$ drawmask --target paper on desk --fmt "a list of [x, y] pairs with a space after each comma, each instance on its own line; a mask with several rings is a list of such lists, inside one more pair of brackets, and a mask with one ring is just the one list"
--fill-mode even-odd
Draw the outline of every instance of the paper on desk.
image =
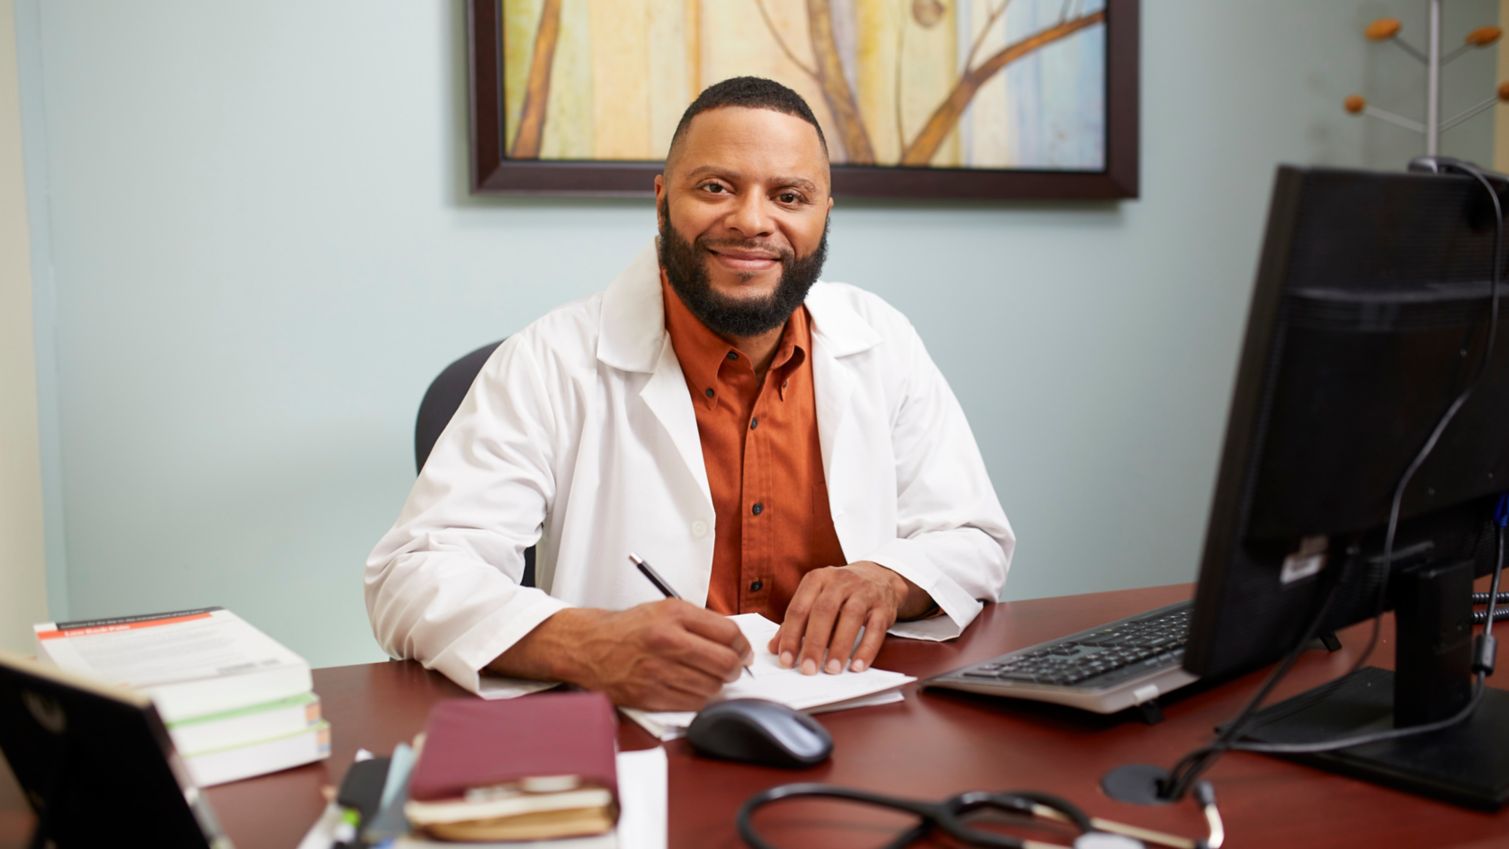
[[618, 753], [617, 764], [621, 810], [617, 831], [620, 849], [665, 849], [668, 841], [668, 768], [665, 750], [658, 747], [652, 749]]
[[486, 674], [479, 675], [478, 688], [474, 691], [476, 695], [488, 700], [509, 699], [530, 694], [559, 686], [559, 682], [543, 682]]
[[[753, 673], [725, 686], [715, 700], [739, 698], [760, 698], [778, 702], [798, 710], [814, 713], [900, 701], [902, 697], [897, 688], [916, 679], [911, 676], [872, 667], [862, 672], [845, 671], [838, 674], [803, 675], [795, 669], [781, 668], [776, 657], [764, 649], [780, 627], [759, 614], [742, 614], [730, 617], [738, 625], [754, 651]], [[669, 740], [682, 736], [695, 717], [695, 712], [652, 711], [624, 708], [624, 713], [658, 739]]]
[[[484, 849], [630, 849], [664, 849], [667, 845], [667, 790], [668, 770], [664, 749], [654, 749], [617, 753], [616, 764], [619, 789], [620, 817], [614, 833], [585, 838], [538, 841], [457, 844], [406, 836], [389, 845], [397, 849], [453, 849], [459, 845]], [[341, 819], [341, 810], [332, 803], [302, 840], [297, 849], [328, 849], [332, 845], [335, 829]]]
[[[559, 682], [544, 682], [506, 677], [483, 672], [478, 675], [477, 689], [466, 688], [484, 699], [508, 699], [530, 694], [559, 686]], [[895, 635], [911, 639], [939, 642], [957, 638], [956, 627], [950, 619], [940, 616], [927, 619], [895, 623], [889, 631]], [[740, 621], [747, 617], [759, 621], [758, 627], [765, 636], [763, 642], [756, 646], [756, 654], [762, 654], [762, 648], [779, 627], [758, 614], [742, 614], [730, 618]], [[899, 695], [862, 702], [864, 705], [891, 702], [901, 699]], [[834, 710], [863, 705], [845, 703], [829, 705], [823, 710]], [[815, 708], [808, 712], [818, 712]]]

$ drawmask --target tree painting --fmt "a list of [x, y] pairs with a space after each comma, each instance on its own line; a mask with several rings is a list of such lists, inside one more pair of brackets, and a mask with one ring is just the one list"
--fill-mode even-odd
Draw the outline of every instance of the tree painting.
[[1106, 163], [1106, 0], [502, 0], [504, 144], [511, 159], [653, 161], [662, 158], [683, 108], [707, 85], [730, 76], [753, 74], [779, 80], [805, 96], [823, 126], [836, 165], [1099, 171]]

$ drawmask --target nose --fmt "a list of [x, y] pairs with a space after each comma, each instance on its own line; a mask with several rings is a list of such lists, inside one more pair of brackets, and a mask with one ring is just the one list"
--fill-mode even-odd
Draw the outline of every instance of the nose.
[[745, 238], [759, 237], [769, 235], [772, 230], [772, 221], [767, 208], [767, 199], [757, 192], [748, 192], [739, 197], [726, 216], [724, 224], [730, 230], [738, 233]]

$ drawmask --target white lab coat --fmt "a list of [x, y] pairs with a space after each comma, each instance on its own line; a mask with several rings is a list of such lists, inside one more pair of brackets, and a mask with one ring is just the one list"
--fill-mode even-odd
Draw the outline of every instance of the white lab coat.
[[[365, 596], [375, 636], [389, 655], [418, 659], [469, 690], [479, 691], [479, 670], [553, 613], [569, 605], [621, 609], [661, 597], [626, 558], [631, 550], [646, 558], [690, 603], [706, 604], [716, 523], [691, 397], [665, 328], [657, 259], [650, 248], [602, 293], [553, 311], [507, 340], [489, 359], [446, 431], [440, 436], [395, 525], [378, 543], [365, 566]], [[892, 569], [931, 595], [942, 615], [896, 625], [891, 633], [936, 639], [955, 637], [1003, 587], [1015, 541], [961, 408], [907, 320], [877, 297], [847, 285], [818, 282], [805, 300], [812, 319], [812, 368], [821, 452], [836, 534], [848, 561], [871, 560]], [[537, 544], [537, 589], [520, 587], [524, 548]]]

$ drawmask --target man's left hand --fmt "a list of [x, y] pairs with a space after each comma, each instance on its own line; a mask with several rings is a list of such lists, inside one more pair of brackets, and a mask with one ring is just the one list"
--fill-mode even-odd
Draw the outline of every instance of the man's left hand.
[[[845, 566], [817, 568], [804, 576], [791, 600], [783, 622], [768, 648], [785, 668], [798, 667], [803, 674], [814, 674], [821, 669], [833, 675], [847, 668], [857, 672], [869, 667], [878, 653], [889, 627], [899, 618], [910, 618], [923, 614], [932, 602], [927, 594], [895, 572], [871, 561], [859, 561]], [[854, 645], [862, 627], [864, 638]]]

